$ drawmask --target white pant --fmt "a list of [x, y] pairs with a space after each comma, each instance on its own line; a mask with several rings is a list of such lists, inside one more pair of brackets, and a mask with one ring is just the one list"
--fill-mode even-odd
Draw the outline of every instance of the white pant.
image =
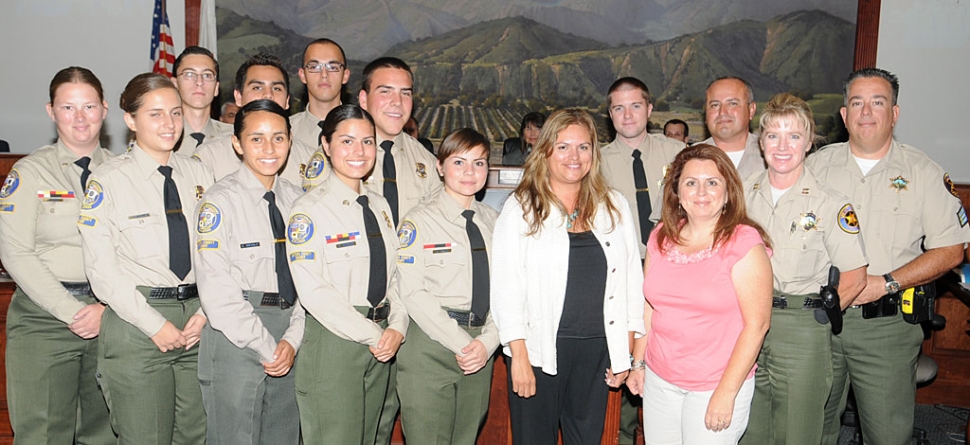
[[715, 391], [687, 391], [667, 382], [655, 374], [647, 367], [645, 374], [645, 379], [643, 399], [643, 426], [646, 445], [705, 444], [737, 444], [747, 426], [754, 389], [754, 378], [750, 378], [743, 383], [736, 398], [730, 428], [719, 432], [713, 432], [707, 429], [704, 422], [709, 401]]

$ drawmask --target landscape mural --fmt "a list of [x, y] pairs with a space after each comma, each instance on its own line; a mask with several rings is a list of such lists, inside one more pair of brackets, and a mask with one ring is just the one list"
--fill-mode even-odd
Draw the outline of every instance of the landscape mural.
[[438, 142], [450, 129], [474, 127], [499, 147], [505, 138], [516, 136], [522, 116], [531, 110], [548, 111], [569, 106], [581, 106], [598, 115], [602, 140], [611, 139], [604, 94], [616, 78], [629, 75], [640, 78], [649, 86], [655, 107], [650, 128], [658, 130], [666, 120], [676, 117], [689, 122], [692, 141], [705, 138], [702, 113], [705, 87], [714, 77], [731, 74], [743, 77], [753, 85], [759, 107], [774, 93], [790, 91], [808, 100], [815, 111], [819, 132], [831, 142], [845, 137], [838, 110], [841, 105], [841, 80], [851, 71], [855, 33], [856, 2], [843, 0], [603, 0], [596, 2], [573, 0], [493, 0], [488, 2], [461, 0], [217, 0], [217, 11], [222, 98], [231, 98], [234, 72], [247, 55], [262, 51], [281, 56], [290, 74], [293, 112], [302, 110], [306, 94], [297, 74], [305, 44], [315, 38], [328, 37], [344, 46], [352, 76], [345, 90], [345, 102], [355, 101], [360, 85], [360, 72], [369, 60], [389, 54], [409, 62], [415, 74], [415, 112], [421, 135]]

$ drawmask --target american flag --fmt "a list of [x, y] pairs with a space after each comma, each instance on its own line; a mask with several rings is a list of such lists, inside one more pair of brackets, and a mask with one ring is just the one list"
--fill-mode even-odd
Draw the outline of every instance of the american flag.
[[166, 8], [166, 0], [155, 0], [153, 19], [151, 50], [150, 56], [152, 63], [152, 72], [162, 74], [170, 77], [174, 74], [171, 72], [175, 59], [175, 53]]

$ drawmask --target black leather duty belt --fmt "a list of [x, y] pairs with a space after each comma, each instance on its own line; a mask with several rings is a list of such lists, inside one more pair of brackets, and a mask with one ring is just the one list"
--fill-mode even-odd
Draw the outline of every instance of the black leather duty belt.
[[[786, 309], [816, 309], [823, 308], [823, 301], [819, 298], [813, 298], [808, 296], [804, 296], [801, 305], [797, 306], [790, 303], [787, 296], [783, 295], [781, 296], [774, 296], [772, 306], [773, 308]], [[797, 300], [796, 296], [792, 295], [792, 300]]]
[[476, 315], [469, 311], [461, 311], [447, 310], [449, 317], [457, 322], [458, 325], [464, 327], [483, 327], [486, 319], [477, 317]]
[[255, 307], [258, 300], [258, 306], [263, 307], [277, 307], [282, 310], [284, 310], [293, 306], [289, 303], [278, 294], [280, 293], [270, 292], [251, 291], [245, 290], [243, 292], [243, 296], [246, 300], [251, 301]]
[[387, 319], [390, 313], [390, 303], [385, 302], [375, 307], [369, 307], [366, 314], [364, 314], [366, 318], [375, 322], [379, 322], [383, 321]]
[[62, 286], [73, 296], [78, 297], [93, 296], [92, 290], [89, 282], [61, 282]]
[[136, 287], [147, 299], [174, 299], [181, 301], [198, 298], [198, 290], [196, 284], [187, 284], [174, 287], [156, 287], [138, 286]]

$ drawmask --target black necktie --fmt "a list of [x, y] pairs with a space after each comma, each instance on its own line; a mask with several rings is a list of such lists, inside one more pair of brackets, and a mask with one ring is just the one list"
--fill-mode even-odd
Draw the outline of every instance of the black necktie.
[[478, 227], [473, 221], [474, 211], [470, 210], [464, 210], [461, 215], [466, 219], [466, 231], [469, 241], [472, 259], [472, 269], [473, 273], [472, 286], [472, 301], [471, 308], [473, 313], [479, 318], [484, 319], [489, 311], [489, 304], [490, 292], [488, 256], [485, 243], [481, 233]]
[[82, 195], [86, 189], [86, 184], [91, 172], [89, 169], [89, 166], [91, 161], [90, 157], [85, 156], [75, 160], [74, 164], [82, 168], [82, 172], [80, 176]]
[[165, 177], [163, 193], [168, 231], [170, 269], [181, 281], [186, 277], [191, 268], [189, 235], [186, 220], [183, 213], [177, 187], [172, 177], [172, 168], [168, 166], [159, 166], [158, 171]]
[[379, 144], [384, 151], [383, 165], [382, 165], [384, 181], [383, 184], [383, 194], [391, 209], [394, 224], [398, 225], [398, 190], [396, 180], [396, 169], [393, 156], [391, 152], [393, 145], [393, 141], [387, 140]]
[[369, 249], [369, 274], [367, 298], [372, 307], [377, 307], [386, 296], [387, 274], [386, 253], [382, 235], [377, 219], [368, 204], [368, 199], [366, 195], [359, 195], [356, 201], [361, 205]]
[[197, 141], [197, 145], [201, 145], [202, 144], [204, 139], [205, 139], [205, 134], [204, 134], [200, 132], [196, 133], [191, 133], [190, 136]]
[[322, 120], [317, 122], [317, 126], [320, 128], [320, 132], [318, 137], [318, 141], [317, 148], [319, 148], [322, 146], [322, 142], [324, 139], [324, 127], [325, 121]]
[[295, 303], [297, 295], [291, 274], [288, 266], [285, 242], [286, 234], [286, 226], [283, 220], [281, 213], [276, 205], [275, 198], [275, 193], [272, 191], [267, 191], [262, 198], [268, 202], [268, 211], [274, 238], [275, 256], [275, 267], [278, 285], [278, 291], [283, 300], [292, 305]]
[[633, 159], [633, 173], [636, 192], [636, 200], [638, 211], [638, 218], [640, 226], [641, 243], [647, 244], [650, 232], [655, 224], [649, 219], [652, 209], [649, 192], [649, 187], [645, 175], [640, 149], [635, 149], [632, 153]]

